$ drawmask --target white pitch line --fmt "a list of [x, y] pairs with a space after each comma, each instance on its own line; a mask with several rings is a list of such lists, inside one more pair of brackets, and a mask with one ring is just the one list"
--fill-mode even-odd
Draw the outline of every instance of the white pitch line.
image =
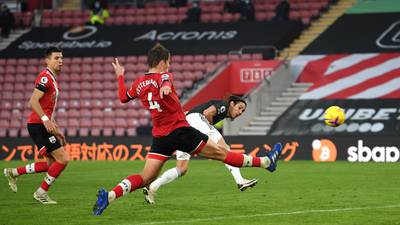
[[[235, 219], [247, 218], [260, 217], [266, 217], [286, 215], [308, 214], [313, 213], [323, 213], [336, 212], [351, 211], [362, 210], [381, 209], [396, 208], [400, 208], [400, 205], [387, 205], [385, 206], [374, 206], [366, 207], [344, 208], [329, 209], [313, 210], [306, 210], [289, 212], [273, 213], [260, 214], [248, 215], [230, 216], [206, 218], [201, 218], [186, 220], [175, 220], [163, 221], [143, 223], [137, 224], [138, 225], [147, 225], [168, 224], [188, 223], [199, 222], [214, 221], [218, 220]], [[122, 225], [135, 225], [131, 223], [126, 223]]]

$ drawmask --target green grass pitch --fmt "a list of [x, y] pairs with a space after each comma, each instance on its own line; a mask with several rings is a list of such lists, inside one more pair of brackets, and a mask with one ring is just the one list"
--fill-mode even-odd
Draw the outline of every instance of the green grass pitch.
[[[115, 162], [107, 161], [71, 162], [62, 175], [51, 188], [50, 196], [58, 201], [57, 205], [42, 205], [33, 199], [32, 194], [41, 182], [44, 174], [26, 175], [18, 179], [18, 193], [14, 194], [9, 189], [5, 177], [0, 178], [0, 225], [26, 224], [33, 225], [53, 224], [57, 225], [94, 224], [98, 225], [109, 224], [127, 225], [132, 224], [216, 224], [220, 225], [247, 224], [257, 225], [262, 224], [287, 225], [337, 224], [384, 225], [400, 224], [400, 164], [358, 163], [339, 162], [331, 163], [316, 163], [309, 161], [280, 162], [276, 173], [270, 173], [262, 169], [245, 168], [241, 171], [246, 178], [258, 178], [259, 182], [257, 186], [244, 192], [238, 190], [229, 172], [221, 163], [208, 160], [192, 160], [188, 174], [184, 177], [160, 189], [157, 196], [155, 205], [149, 205], [144, 202], [142, 190], [138, 190], [112, 203], [102, 216], [92, 216], [92, 206], [96, 199], [95, 195], [99, 187], [112, 188], [127, 176], [139, 172], [144, 164], [139, 161], [129, 161]], [[14, 161], [12, 162], [0, 162], [0, 168], [25, 165], [26, 162]], [[169, 161], [163, 169], [174, 167], [176, 161]]]

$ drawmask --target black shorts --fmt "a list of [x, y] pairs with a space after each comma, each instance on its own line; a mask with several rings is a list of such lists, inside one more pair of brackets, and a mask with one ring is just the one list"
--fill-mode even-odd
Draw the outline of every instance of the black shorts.
[[190, 154], [194, 154], [202, 150], [208, 140], [208, 136], [202, 133], [196, 129], [192, 127], [181, 127], [176, 129], [171, 133], [167, 136], [157, 138], [153, 136], [152, 146], [150, 151], [147, 156], [149, 158], [159, 159], [164, 161], [169, 159], [173, 153], [177, 150], [179, 150]]
[[38, 148], [40, 154], [45, 156], [51, 152], [61, 147], [61, 144], [57, 138], [52, 134], [48, 133], [44, 125], [43, 124], [35, 123], [28, 123], [27, 126], [28, 131], [31, 137]]

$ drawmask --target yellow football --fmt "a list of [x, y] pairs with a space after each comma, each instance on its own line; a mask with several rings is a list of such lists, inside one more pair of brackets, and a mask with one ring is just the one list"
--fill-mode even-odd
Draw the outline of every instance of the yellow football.
[[344, 123], [345, 119], [346, 119], [345, 116], [344, 110], [338, 106], [331, 106], [325, 110], [324, 119], [325, 124], [332, 127], [336, 127], [339, 126]]

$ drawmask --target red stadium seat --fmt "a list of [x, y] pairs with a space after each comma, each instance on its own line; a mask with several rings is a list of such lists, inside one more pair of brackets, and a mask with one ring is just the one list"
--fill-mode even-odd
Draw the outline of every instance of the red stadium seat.
[[78, 130], [77, 128], [73, 128], [69, 127], [66, 131], [68, 137], [74, 137], [78, 136]]
[[81, 109], [80, 112], [80, 117], [83, 118], [90, 119], [92, 117], [91, 112], [89, 109]]
[[113, 129], [111, 128], [104, 128], [103, 131], [103, 135], [107, 137], [108, 136], [112, 136], [113, 134]]
[[103, 120], [99, 118], [94, 118], [92, 121], [92, 127], [98, 128], [102, 128], [103, 126]]
[[22, 127], [21, 121], [20, 121], [16, 119], [13, 120], [12, 119], [9, 125], [10, 128], [18, 128]]
[[104, 57], [98, 56], [97, 56], [93, 58], [93, 63], [96, 64], [102, 64], [104, 61]]
[[101, 129], [99, 128], [91, 128], [90, 131], [90, 135], [96, 137], [100, 136], [101, 134]]
[[70, 116], [67, 111], [63, 110], [61, 111], [57, 111], [55, 115], [56, 115], [57, 121], [59, 121], [58, 118], [62, 119], [66, 119], [69, 115]]
[[179, 23], [181, 20], [181, 18], [177, 15], [176, 15], [170, 14], [172, 15], [167, 15], [166, 19], [166, 23], [173, 24]]
[[17, 60], [14, 58], [8, 58], [7, 61], [7, 65], [10, 66], [16, 66], [17, 64]]
[[23, 137], [29, 137], [30, 136], [28, 130], [26, 129], [21, 129], [20, 132], [20, 136]]
[[131, 129], [127, 129], [127, 135], [130, 136], [136, 136], [137, 134], [137, 132], [135, 128], [129, 128]]
[[15, 128], [12, 128], [8, 130], [8, 135], [11, 137], [18, 137], [19, 129]]
[[105, 125], [102, 125], [106, 128], [114, 128], [115, 126], [115, 122], [113, 118], [104, 118], [103, 123]]
[[127, 129], [121, 128], [117, 128], [113, 131], [115, 131], [115, 136], [125, 136], [125, 130]]
[[78, 127], [83, 128], [90, 128], [92, 126], [91, 119], [87, 118], [82, 118], [79, 120], [80, 126]]
[[2, 119], [0, 121], [0, 128], [9, 128], [10, 126], [9, 120], [7, 119], [8, 120]]
[[72, 109], [68, 111], [68, 117], [71, 118], [80, 118], [81, 116], [79, 111], [75, 109]]
[[90, 136], [89, 135], [89, 128], [80, 128], [79, 131], [79, 136], [84, 137]]
[[192, 55], [184, 55], [182, 59], [183, 63], [184, 62], [192, 63], [194, 60], [194, 56]]
[[[81, 95], [79, 91], [76, 90], [74, 91], [69, 92], [69, 99], [73, 99], [77, 100], [81, 98]], [[70, 106], [73, 107], [73, 105]]]
[[0, 111], [0, 118], [3, 119], [10, 119], [11, 117], [11, 112], [7, 110], [4, 110]]
[[200, 21], [203, 23], [207, 23], [211, 21], [212, 16], [211, 15], [213, 14], [202, 14], [200, 18]]
[[13, 99], [18, 100], [25, 100], [24, 95], [24, 94], [20, 92], [17, 92], [13, 93]]
[[91, 113], [93, 118], [103, 118], [103, 111], [99, 109], [93, 109]]

